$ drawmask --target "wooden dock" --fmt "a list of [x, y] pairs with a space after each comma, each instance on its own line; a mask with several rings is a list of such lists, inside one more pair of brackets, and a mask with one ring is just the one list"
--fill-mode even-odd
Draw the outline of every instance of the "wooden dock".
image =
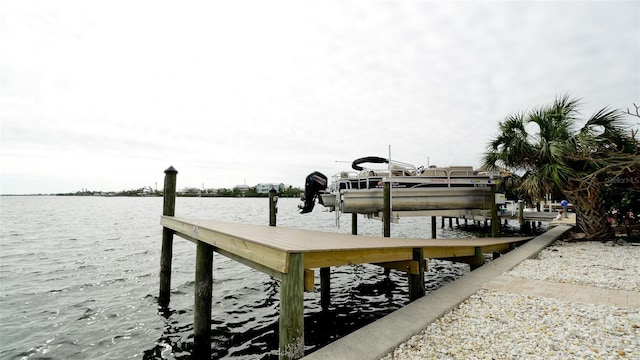
[[197, 244], [194, 319], [194, 358], [209, 358], [211, 338], [212, 263], [214, 251], [281, 280], [279, 332], [280, 330], [280, 359], [298, 359], [304, 355], [304, 291], [314, 289], [314, 269], [320, 269], [321, 289], [321, 302], [328, 305], [330, 292], [330, 267], [367, 263], [408, 272], [410, 302], [425, 295], [424, 273], [426, 269], [426, 259], [447, 259], [466, 262], [476, 268], [484, 263], [484, 254], [507, 251], [531, 238], [434, 239], [377, 237], [341, 234], [290, 228], [219, 222], [210, 220], [178, 218], [174, 216], [175, 196], [175, 169], [171, 168], [165, 172], [165, 206], [161, 222], [163, 229], [159, 301], [161, 305], [168, 306], [170, 289], [172, 238], [174, 234]]

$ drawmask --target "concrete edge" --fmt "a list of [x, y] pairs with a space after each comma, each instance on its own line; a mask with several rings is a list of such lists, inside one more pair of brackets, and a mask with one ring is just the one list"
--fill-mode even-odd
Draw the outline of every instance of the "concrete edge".
[[326, 360], [345, 359], [362, 360], [369, 359], [376, 360], [385, 356], [410, 338], [424, 329], [431, 323], [450, 311], [481, 289], [483, 285], [505, 272], [510, 270], [524, 260], [536, 257], [542, 250], [561, 237], [573, 227], [562, 225], [558, 225], [521, 246], [450, 283], [374, 322], [304, 357], [305, 360]]

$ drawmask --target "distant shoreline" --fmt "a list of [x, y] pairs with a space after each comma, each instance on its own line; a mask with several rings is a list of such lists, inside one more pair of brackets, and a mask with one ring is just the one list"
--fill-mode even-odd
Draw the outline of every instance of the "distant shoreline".
[[[157, 195], [113, 194], [86, 194], [63, 193], [59, 194], [0, 194], [0, 197], [132, 197], [143, 198], [162, 197], [162, 194]], [[191, 194], [177, 194], [177, 197], [187, 197], [196, 198], [200, 197], [207, 198], [267, 198], [269, 194], [248, 195], [244, 196], [230, 195], [206, 194], [199, 195]], [[299, 196], [283, 195], [277, 195], [280, 197], [294, 198]]]

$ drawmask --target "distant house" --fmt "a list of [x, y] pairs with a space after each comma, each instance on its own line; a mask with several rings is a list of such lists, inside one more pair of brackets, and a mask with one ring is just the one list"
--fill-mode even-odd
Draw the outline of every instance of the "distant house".
[[191, 187], [186, 187], [179, 191], [178, 192], [179, 194], [188, 195], [196, 195], [201, 193], [201, 191], [199, 188]]
[[256, 186], [256, 192], [259, 193], [268, 193], [271, 189], [275, 189], [277, 192], [281, 192], [285, 190], [285, 185], [282, 183], [278, 184], [264, 183], [265, 184], [261, 183], [257, 185]]
[[233, 190], [236, 191], [238, 191], [244, 194], [245, 193], [251, 188], [248, 185], [244, 184], [242, 185], [238, 185], [234, 186]]

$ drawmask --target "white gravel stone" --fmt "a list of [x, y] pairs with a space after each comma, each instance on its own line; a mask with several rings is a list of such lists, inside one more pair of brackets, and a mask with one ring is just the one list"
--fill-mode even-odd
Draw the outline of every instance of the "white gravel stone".
[[[640, 309], [573, 302], [567, 300], [515, 294], [489, 290], [480, 290], [457, 308], [439, 319], [401, 345], [382, 359], [386, 360], [399, 359], [640, 359]], [[610, 289], [620, 289], [640, 292], [640, 246], [622, 246], [606, 247], [600, 243], [587, 242], [575, 243], [558, 242], [541, 253], [538, 259], [526, 261], [510, 271], [508, 275], [547, 281], [595, 286]]]
[[608, 246], [599, 242], [577, 242], [577, 243], [558, 241], [551, 246], [543, 250], [536, 259], [525, 260], [506, 275], [554, 282], [587, 285], [610, 289], [616, 289], [634, 291], [640, 291], [640, 246]]

